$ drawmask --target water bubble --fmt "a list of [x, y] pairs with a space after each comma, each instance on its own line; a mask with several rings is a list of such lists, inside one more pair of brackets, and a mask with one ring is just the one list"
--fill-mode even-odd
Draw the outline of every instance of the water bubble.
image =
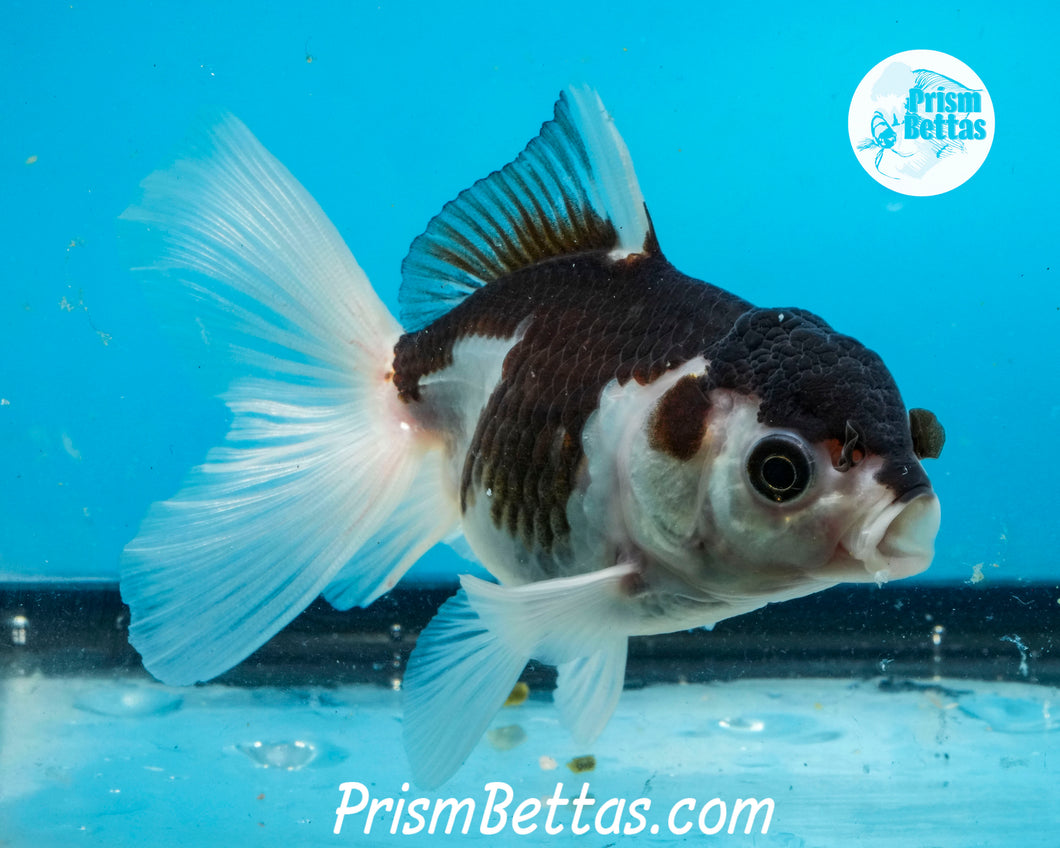
[[729, 719], [723, 719], [718, 721], [718, 726], [726, 730], [739, 733], [759, 733], [766, 729], [763, 720], [743, 717]]
[[14, 615], [10, 620], [10, 636], [12, 645], [21, 646], [27, 645], [29, 625], [29, 619], [24, 615], [20, 613]]
[[310, 764], [317, 757], [317, 748], [311, 743], [300, 740], [286, 742], [268, 743], [257, 741], [252, 743], [236, 745], [237, 749], [247, 756], [258, 766], [264, 768], [275, 768], [291, 771], [299, 770]]
[[941, 679], [941, 670], [942, 654], [941, 647], [943, 638], [945, 634], [945, 627], [940, 624], [933, 627], [931, 633], [931, 638], [933, 649], [933, 660], [934, 670], [933, 679], [937, 680]]
[[817, 720], [788, 713], [767, 713], [754, 716], [739, 716], [719, 720], [716, 726], [730, 733], [744, 735], [758, 735], [762, 738], [789, 744], [819, 744], [840, 738], [842, 734], [829, 728]]
[[165, 714], [180, 708], [183, 703], [183, 697], [158, 686], [149, 686], [116, 684], [96, 687], [82, 693], [74, 700], [74, 706], [84, 711], [102, 715], [118, 717], [141, 717]]

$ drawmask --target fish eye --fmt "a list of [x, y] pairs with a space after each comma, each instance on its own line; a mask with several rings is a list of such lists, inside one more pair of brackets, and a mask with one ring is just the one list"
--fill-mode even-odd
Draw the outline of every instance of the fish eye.
[[814, 474], [814, 462], [809, 448], [797, 437], [786, 434], [773, 434], [760, 439], [749, 453], [746, 468], [748, 481], [759, 494], [771, 501], [778, 503], [789, 503], [804, 493], [812, 485]]

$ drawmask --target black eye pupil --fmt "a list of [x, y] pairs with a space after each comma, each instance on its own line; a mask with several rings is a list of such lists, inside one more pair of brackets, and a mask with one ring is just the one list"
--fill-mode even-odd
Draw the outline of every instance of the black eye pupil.
[[790, 458], [778, 455], [773, 455], [765, 458], [761, 468], [761, 476], [766, 485], [776, 492], [786, 492], [797, 484], [797, 471]]
[[755, 446], [748, 457], [747, 468], [748, 479], [757, 492], [772, 501], [780, 503], [790, 502], [807, 490], [813, 480], [813, 460], [808, 448], [796, 437], [784, 434], [765, 437]]

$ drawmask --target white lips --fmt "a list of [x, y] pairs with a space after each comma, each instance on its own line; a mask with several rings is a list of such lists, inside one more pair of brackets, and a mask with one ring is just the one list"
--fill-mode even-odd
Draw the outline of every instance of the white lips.
[[938, 499], [933, 492], [928, 491], [908, 501], [891, 503], [865, 523], [852, 529], [843, 540], [843, 545], [852, 556], [861, 562], [868, 573], [878, 582], [908, 577], [921, 572], [929, 566], [934, 554], [934, 541], [940, 525], [941, 513]]

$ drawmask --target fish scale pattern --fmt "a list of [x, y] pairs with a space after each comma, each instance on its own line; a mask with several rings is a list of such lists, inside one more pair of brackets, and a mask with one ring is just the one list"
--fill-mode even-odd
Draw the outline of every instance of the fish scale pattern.
[[724, 342], [715, 349], [707, 387], [750, 387], [762, 400], [758, 419], [768, 425], [796, 430], [811, 442], [844, 441], [848, 427], [854, 430], [861, 448], [886, 460], [876, 479], [900, 494], [929, 484], [922, 466], [909, 460], [914, 454], [910, 422], [898, 388], [879, 356], [851, 337], [838, 333], [821, 318], [802, 309], [752, 309], [739, 317]]
[[751, 305], [729, 293], [681, 274], [660, 255], [641, 256], [613, 264], [601, 251], [542, 263], [486, 285], [423, 330], [402, 337], [395, 350], [394, 382], [406, 403], [430, 403], [420, 392], [419, 378], [453, 364], [453, 345], [468, 334], [510, 338], [525, 321], [525, 334], [507, 355], [499, 383], [482, 414], [465, 460], [460, 496], [464, 510], [474, 498], [489, 497], [491, 519], [529, 550], [549, 551], [566, 540], [570, 531], [565, 510], [583, 454], [582, 432], [589, 417], [598, 406], [603, 388], [611, 381], [647, 383], [711, 348]]

